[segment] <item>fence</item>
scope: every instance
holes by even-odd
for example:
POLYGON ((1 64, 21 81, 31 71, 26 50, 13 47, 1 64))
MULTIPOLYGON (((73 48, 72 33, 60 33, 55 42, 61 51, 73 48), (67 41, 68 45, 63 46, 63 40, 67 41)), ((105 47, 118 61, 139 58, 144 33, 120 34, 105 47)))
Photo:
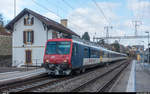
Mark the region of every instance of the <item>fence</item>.
POLYGON ((26 69, 24 70, 28 70, 27 71, 31 69, 35 69, 33 68, 37 69, 41 67, 42 62, 40 62, 44 59, 41 58, 39 59, 32 59, 32 63, 25 63, 25 61, 14 60, 13 63, 13 65, 11 66, 16 67, 22 67, 26 69))

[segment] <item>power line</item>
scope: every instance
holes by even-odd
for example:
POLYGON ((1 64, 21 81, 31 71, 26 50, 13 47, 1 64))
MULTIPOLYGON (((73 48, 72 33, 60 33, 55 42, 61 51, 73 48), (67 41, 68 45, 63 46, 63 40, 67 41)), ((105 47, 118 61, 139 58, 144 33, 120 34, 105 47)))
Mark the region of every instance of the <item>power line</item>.
MULTIPOLYGON (((47 10, 52 13, 59 17, 61 20, 61 17, 57 14, 54 12, 50 10, 44 6, 40 4, 33 0, 32 0, 35 4, 44 9, 47 10)), ((78 26, 70 22, 71 24, 79 28, 82 28, 78 26)))
POLYGON ((102 14, 107 22, 109 23, 107 24, 110 24, 109 20, 108 20, 100 6, 99 6, 95 0, 92 0, 100 12, 101 14, 102 12, 102 14))
MULTIPOLYGON (((54 5, 53 5, 54 3, 52 5, 54 6, 57 7, 55 6, 59 7, 59 10, 60 8, 63 12, 67 13, 62 7, 55 3, 56 4, 54 5)), ((46 0, 48 3, 52 3, 48 1, 50 0, 46 0)))
POLYGON ((74 9, 69 3, 64 0, 62 0, 63 2, 73 10, 74 9))
POLYGON ((32 0, 35 4, 44 9, 52 13, 58 17, 61 18, 61 16, 52 11, 46 7, 38 3, 34 0, 32 0))
MULTIPOLYGON (((72 4, 71 6, 67 1, 63 0, 62 0, 65 4, 73 10, 74 8, 73 6, 72 8, 72 4)), ((80 15, 78 16, 85 18, 85 17, 88 18, 86 16, 80 15)), ((79 14, 81 14, 80 12, 79 14)), ((90 25, 91 25, 91 24, 90 23, 90 25)), ((92 27, 93 27, 93 26, 92 25, 92 27)), ((85 32, 86 32, 86 31, 85 30, 85 32)))

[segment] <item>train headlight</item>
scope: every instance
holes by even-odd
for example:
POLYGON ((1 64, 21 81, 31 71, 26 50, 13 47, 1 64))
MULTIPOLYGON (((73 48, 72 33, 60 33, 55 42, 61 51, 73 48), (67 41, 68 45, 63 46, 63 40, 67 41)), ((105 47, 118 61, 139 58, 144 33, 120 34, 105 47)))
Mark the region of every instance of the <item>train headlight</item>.
POLYGON ((46 63, 49 63, 49 60, 47 58, 46 63))
POLYGON ((67 60, 65 58, 64 63, 67 63, 67 60))

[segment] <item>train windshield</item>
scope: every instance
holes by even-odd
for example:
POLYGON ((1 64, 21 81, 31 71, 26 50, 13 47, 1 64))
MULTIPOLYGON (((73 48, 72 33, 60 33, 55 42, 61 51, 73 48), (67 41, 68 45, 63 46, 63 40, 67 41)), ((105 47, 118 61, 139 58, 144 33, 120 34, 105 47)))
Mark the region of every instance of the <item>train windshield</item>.
POLYGON ((66 41, 68 42, 64 41, 60 41, 62 42, 58 41, 57 42, 55 41, 51 41, 53 42, 49 42, 47 43, 46 54, 69 54, 70 52, 71 42, 70 42, 66 41))

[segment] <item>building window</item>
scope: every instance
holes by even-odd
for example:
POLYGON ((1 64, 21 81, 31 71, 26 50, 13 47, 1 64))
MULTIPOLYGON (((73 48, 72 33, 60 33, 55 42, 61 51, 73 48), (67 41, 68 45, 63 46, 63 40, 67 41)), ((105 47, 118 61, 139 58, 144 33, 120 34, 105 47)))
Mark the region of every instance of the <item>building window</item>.
POLYGON ((34 40, 34 33, 31 29, 31 31, 24 31, 23 34, 23 40, 24 44, 32 44, 34 40))
POLYGON ((57 32, 54 32, 53 30, 52 35, 53 40, 54 38, 58 38, 57 32))
POLYGON ((24 20, 24 25, 33 25, 34 23, 34 17, 31 17, 31 19, 28 15, 28 17, 25 17, 24 20))

